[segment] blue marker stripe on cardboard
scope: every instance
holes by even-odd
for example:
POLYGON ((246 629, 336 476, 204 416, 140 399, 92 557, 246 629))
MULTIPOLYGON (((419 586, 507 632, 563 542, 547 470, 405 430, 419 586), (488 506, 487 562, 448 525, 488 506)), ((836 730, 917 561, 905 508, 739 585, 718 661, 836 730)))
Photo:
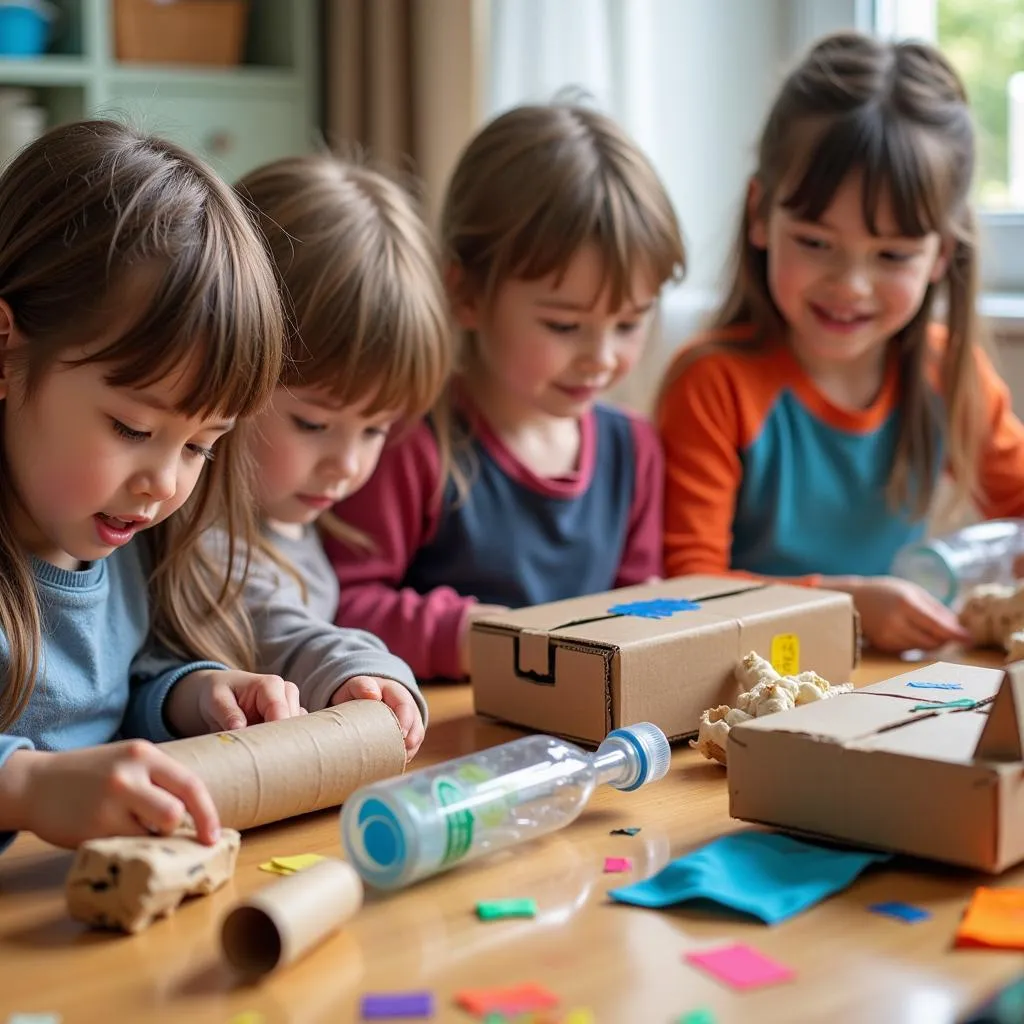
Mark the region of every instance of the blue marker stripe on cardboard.
POLYGON ((963 690, 963 685, 959 683, 943 682, 911 681, 906 684, 907 688, 922 689, 947 690, 963 690))
POLYGON ((668 618, 680 611, 692 611, 700 608, 700 604, 686 599, 677 599, 660 598, 614 605, 608 609, 608 614, 619 615, 627 615, 652 619, 659 619, 668 618))
POLYGON ((931 913, 920 908, 898 901, 891 901, 871 905, 867 908, 872 912, 885 916, 896 918, 911 923, 915 923, 931 918, 931 913))
POLYGON ((846 887, 869 865, 890 860, 890 853, 841 849, 817 845, 777 833, 744 832, 720 838, 666 866, 660 873, 640 883, 608 891, 613 900, 656 909, 698 899, 755 916, 767 924, 777 924, 805 910, 846 887))

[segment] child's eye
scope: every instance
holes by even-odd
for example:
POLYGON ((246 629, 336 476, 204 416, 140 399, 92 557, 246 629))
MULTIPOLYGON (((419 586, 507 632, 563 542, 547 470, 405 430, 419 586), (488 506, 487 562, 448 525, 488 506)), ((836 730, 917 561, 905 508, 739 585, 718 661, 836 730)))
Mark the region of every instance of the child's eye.
POLYGON ((914 253, 891 251, 884 251, 879 254, 882 259, 887 262, 898 263, 906 263, 913 259, 918 254, 914 253))
POLYGON ((210 447, 203 446, 198 444, 188 444, 186 447, 190 454, 200 458, 206 461, 213 461, 215 454, 214 450, 210 447))
POLYGON ((577 332, 579 328, 579 324, 545 320, 542 323, 544 327, 556 334, 561 335, 568 335, 577 332))
POLYGON ((366 439, 375 440, 387 437, 390 428, 385 426, 377 426, 375 427, 367 427, 364 432, 366 439))
POLYGON ((293 414, 291 418, 298 430, 302 432, 315 433, 323 432, 326 428, 326 424, 311 422, 293 414))
POLYGON ((808 236, 794 236, 797 244, 806 249, 813 251, 822 251, 829 247, 824 240, 808 236))
POLYGON ((617 326, 618 332, 622 334, 630 334, 638 330, 642 326, 642 321, 638 320, 634 321, 628 321, 620 322, 617 326))
POLYGON ((147 439, 152 435, 148 432, 136 430, 128 426, 115 418, 111 418, 112 427, 117 434, 126 440, 138 442, 147 439))

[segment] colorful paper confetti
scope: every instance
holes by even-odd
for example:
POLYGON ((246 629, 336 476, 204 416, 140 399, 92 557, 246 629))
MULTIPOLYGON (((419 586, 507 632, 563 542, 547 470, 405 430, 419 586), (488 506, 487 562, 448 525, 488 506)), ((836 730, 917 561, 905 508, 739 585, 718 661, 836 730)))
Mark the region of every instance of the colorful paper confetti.
POLYGON ((382 993, 363 995, 361 1002, 361 1020, 412 1019, 424 1019, 434 1017, 434 997, 431 991, 411 991, 407 992, 382 993))
POLYGON ((632 837, 636 835, 641 831, 641 827, 626 827, 624 828, 619 828, 611 830, 610 835, 624 835, 632 837))
POLYGON ((976 890, 956 935, 956 945, 962 947, 982 947, 1024 949, 1024 889, 993 889, 982 887, 976 890))
POLYGON ((534 918, 537 912, 536 902, 532 899, 502 899, 504 900, 482 901, 477 903, 476 910, 480 919, 487 921, 508 918, 534 918))
POLYGON ((614 605, 608 609, 608 613, 612 615, 632 616, 650 619, 663 619, 668 618, 680 611, 691 611, 700 609, 700 604, 686 599, 677 599, 660 598, 614 605))
POLYGON ((931 918, 930 912, 906 903, 898 901, 891 901, 870 905, 868 908, 871 912, 905 921, 909 923, 916 923, 931 918))
POLYGON ((604 863, 604 873, 620 873, 627 872, 632 870, 632 862, 630 858, 626 857, 606 857, 604 863))
POLYGON ((325 859, 323 855, 311 854, 301 854, 292 856, 276 857, 269 861, 259 865, 259 870, 280 875, 290 875, 307 868, 325 859))
POLYGON ((792 980, 796 975, 791 969, 767 957, 745 944, 734 944, 705 952, 684 954, 684 959, 706 971, 735 989, 743 991, 792 980))
POLYGON ((456 994, 457 1005, 479 1016, 496 1012, 511 1015, 538 1011, 553 1008, 559 1004, 559 997, 537 983, 524 983, 513 987, 465 990, 456 994))
POLYGON ((716 1024, 716 1020, 712 1011, 707 1008, 700 1008, 684 1014, 679 1018, 676 1024, 716 1024))

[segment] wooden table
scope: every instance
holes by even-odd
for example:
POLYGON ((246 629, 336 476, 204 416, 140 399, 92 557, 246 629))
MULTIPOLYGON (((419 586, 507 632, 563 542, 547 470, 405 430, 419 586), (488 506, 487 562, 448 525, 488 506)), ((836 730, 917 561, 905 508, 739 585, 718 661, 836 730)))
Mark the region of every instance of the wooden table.
MULTIPOLYGON (((175 1020, 222 1023, 251 1010, 247 1024, 306 1024, 358 1021, 361 993, 426 988, 437 993, 437 1021, 470 1021, 452 1000, 460 988, 537 981, 560 994, 564 1010, 589 1006, 601 1024, 669 1024, 690 1008, 711 1007, 720 1023, 946 1024, 1024 967, 1020 954, 951 949, 955 927, 974 887, 992 880, 966 872, 904 861, 870 873, 840 895, 775 928, 688 910, 651 911, 610 903, 605 890, 651 874, 667 862, 724 833, 749 826, 729 819, 723 770, 680 748, 667 779, 635 794, 600 790, 578 822, 543 841, 467 865, 397 895, 371 898, 349 926, 302 962, 255 987, 239 987, 219 960, 217 941, 220 918, 239 897, 274 880, 255 866, 273 856, 309 852, 339 856, 338 814, 327 812, 245 834, 235 880, 213 896, 189 902, 172 918, 133 938, 88 932, 66 916, 61 888, 71 856, 24 835, 0 861, 0 1022, 13 1012, 60 1012, 65 1024, 175 1020), (733 994, 681 961, 683 952, 729 939, 749 943, 798 971, 797 982, 744 995, 733 994), (472 911, 478 899, 535 897, 537 919, 480 923, 472 911), (866 912, 868 903, 906 900, 932 910, 932 920, 911 926, 866 912), (605 855, 630 855, 635 867, 631 876, 601 874, 605 855), (636 837, 610 836, 611 828, 641 825, 636 837)), ((426 765, 514 738, 521 733, 472 716, 469 686, 427 688, 433 719, 418 765, 426 765)), ((866 683, 907 669, 894 660, 873 659, 858 668, 857 682, 866 683)), ((1024 885, 1024 868, 1001 877, 999 885, 1024 885)))

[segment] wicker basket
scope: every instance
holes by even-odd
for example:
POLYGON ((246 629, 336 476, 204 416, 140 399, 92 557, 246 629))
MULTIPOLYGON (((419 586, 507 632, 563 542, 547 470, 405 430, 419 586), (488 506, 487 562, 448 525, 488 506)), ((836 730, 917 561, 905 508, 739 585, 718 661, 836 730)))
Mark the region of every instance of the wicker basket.
POLYGON ((235 65, 240 63, 243 55, 249 0, 114 0, 115 54, 120 62, 132 62, 220 65, 235 65))

